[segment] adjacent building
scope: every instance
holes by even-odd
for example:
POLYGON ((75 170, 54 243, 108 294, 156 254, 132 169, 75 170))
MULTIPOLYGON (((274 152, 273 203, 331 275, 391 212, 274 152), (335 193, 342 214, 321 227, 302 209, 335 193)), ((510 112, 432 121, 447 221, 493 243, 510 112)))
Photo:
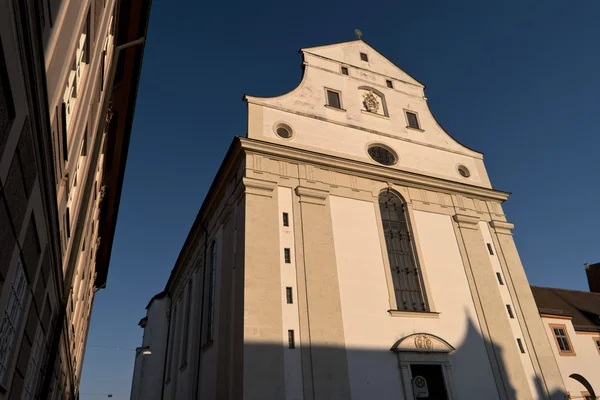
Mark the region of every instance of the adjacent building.
POLYGON ((303 79, 292 92, 273 98, 244 96, 248 107, 247 137, 235 138, 200 209, 163 292, 151 301, 141 322, 145 335, 137 358, 131 399, 411 399, 417 396, 440 399, 564 399, 566 389, 512 237, 513 224, 507 221, 502 205, 509 195, 492 187, 481 153, 462 145, 445 131, 430 111, 422 84, 362 40, 303 49, 303 79))
POLYGON ((149 10, 149 0, 16 1, 0 0, 0 399, 77 398, 91 311, 95 292, 105 285, 117 215, 138 84, 149 10))
POLYGON ((532 290, 544 325, 545 331, 550 342, 570 398, 595 399, 600 395, 600 278, 600 263, 585 266, 589 284, 590 292, 532 286, 532 290))

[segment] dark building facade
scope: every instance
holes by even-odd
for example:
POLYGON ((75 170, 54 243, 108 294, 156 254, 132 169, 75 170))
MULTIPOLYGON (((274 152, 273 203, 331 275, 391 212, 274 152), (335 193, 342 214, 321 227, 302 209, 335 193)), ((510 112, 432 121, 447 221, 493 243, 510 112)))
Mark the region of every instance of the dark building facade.
POLYGON ((93 298, 97 290, 105 286, 132 123, 150 7, 149 0, 89 0, 79 1, 53 0, 35 1, 0 0, 0 399, 77 398, 93 298))

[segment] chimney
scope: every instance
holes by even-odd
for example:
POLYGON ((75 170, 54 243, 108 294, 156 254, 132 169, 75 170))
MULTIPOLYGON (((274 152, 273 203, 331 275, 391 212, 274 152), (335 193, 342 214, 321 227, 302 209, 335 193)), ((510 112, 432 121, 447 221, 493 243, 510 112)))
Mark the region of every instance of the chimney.
POLYGON ((590 292, 600 293, 600 263, 593 264, 584 264, 585 266, 590 292))

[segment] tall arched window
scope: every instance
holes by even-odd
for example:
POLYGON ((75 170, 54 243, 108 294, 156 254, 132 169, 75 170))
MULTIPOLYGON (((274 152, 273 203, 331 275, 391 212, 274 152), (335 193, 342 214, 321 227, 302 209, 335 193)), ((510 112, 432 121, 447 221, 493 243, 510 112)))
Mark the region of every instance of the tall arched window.
POLYGON ((378 195, 383 228, 396 301, 398 310, 409 311, 429 311, 425 300, 421 276, 418 264, 414 254, 414 248, 410 230, 410 226, 405 202, 397 195, 387 190, 378 195))

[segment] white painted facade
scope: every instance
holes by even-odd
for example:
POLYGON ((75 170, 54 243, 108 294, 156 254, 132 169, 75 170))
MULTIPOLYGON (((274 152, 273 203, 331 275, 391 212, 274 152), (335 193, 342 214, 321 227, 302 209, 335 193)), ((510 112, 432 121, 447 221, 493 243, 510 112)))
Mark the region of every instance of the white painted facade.
POLYGON ((167 285, 166 293, 176 300, 190 282, 196 282, 192 316, 184 316, 172 306, 166 364, 171 365, 178 356, 181 331, 187 324, 187 332, 197 332, 187 349, 199 380, 189 376, 190 366, 153 383, 168 398, 234 399, 413 399, 412 380, 416 373, 427 374, 437 399, 559 399, 566 393, 511 235, 513 225, 507 221, 500 205, 509 195, 492 188, 480 153, 461 145, 443 130, 429 110, 422 85, 361 40, 333 45, 304 49, 304 77, 296 90, 275 98, 244 97, 248 104, 248 135, 235 140, 201 209, 167 285), (398 232, 408 246, 399 256, 415 269, 406 268, 406 285, 389 247, 395 233, 384 227, 380 196, 390 193, 397 197, 409 230, 398 232), (423 304, 401 302, 403 290, 411 290, 408 274, 413 273, 423 304), (368 151, 375 144, 394 152, 391 162, 377 162, 368 151), (211 293, 211 247, 217 248, 216 287, 211 293), (206 330, 215 331, 211 340, 206 340, 206 330))

